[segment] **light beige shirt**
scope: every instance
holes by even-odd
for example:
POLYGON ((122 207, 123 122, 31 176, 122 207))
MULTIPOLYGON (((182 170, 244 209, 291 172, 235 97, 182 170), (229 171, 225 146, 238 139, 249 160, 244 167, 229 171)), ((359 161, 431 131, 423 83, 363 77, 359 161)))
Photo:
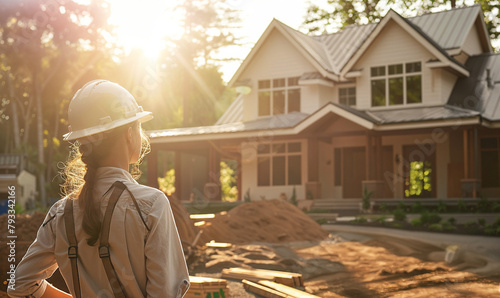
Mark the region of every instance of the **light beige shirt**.
MULTIPOLYGON (((138 184, 126 170, 112 167, 97 168, 94 196, 100 199, 102 216, 104 214, 111 192, 102 197, 115 181, 122 181, 133 194, 150 231, 144 225, 129 193, 125 190, 118 201, 112 216, 109 240, 111 261, 119 279, 124 288, 127 297, 183 297, 189 286, 188 272, 181 244, 169 202, 164 193, 156 189, 138 184)), ((43 224, 38 231, 37 237, 16 269, 15 290, 7 292, 14 297, 30 296, 39 298, 44 292, 47 285, 45 279, 51 276, 58 266, 73 296, 75 296, 70 262, 68 258, 68 243, 63 215, 66 199, 62 199, 52 206, 43 224)), ((113 293, 98 253, 98 244, 90 247, 86 242, 88 237, 82 228, 82 215, 76 200, 74 206, 75 226, 78 245, 78 269, 82 297, 112 297, 113 293)))

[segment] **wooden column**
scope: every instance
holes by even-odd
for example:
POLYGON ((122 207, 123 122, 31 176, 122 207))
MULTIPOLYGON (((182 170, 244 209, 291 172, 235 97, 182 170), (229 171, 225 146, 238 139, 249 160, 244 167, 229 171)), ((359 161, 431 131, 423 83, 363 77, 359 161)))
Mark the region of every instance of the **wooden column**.
POLYGON ((319 155, 318 141, 316 137, 312 138, 308 138, 308 181, 311 182, 317 182, 319 177, 318 157, 319 155))
POLYGON ((157 188, 159 187, 158 180, 158 150, 155 146, 151 146, 151 151, 147 156, 147 175, 148 173, 147 182, 148 186, 152 187, 157 188))
POLYGON ((382 145, 382 137, 378 134, 375 138, 375 149, 376 153, 375 164, 376 165, 375 170, 376 168, 375 179, 378 180, 383 180, 383 174, 382 145))
POLYGON ((209 169, 208 178, 208 183, 205 184, 204 194, 208 200, 212 201, 221 200, 221 194, 220 171, 220 156, 217 151, 213 144, 209 146, 208 153, 208 165, 209 169))
POLYGON ((366 136, 366 140, 365 159, 365 180, 371 180, 371 167, 372 155, 371 136, 368 132, 366 136))

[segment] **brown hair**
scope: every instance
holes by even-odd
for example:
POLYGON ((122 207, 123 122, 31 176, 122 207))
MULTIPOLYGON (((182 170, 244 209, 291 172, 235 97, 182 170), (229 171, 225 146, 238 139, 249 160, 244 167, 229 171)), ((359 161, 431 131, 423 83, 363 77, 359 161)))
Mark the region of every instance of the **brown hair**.
MULTIPOLYGON (((70 199, 77 199, 79 206, 83 213, 82 225, 83 229, 89 236, 86 243, 91 246, 95 245, 99 237, 101 226, 101 213, 99 200, 93 197, 96 171, 102 160, 106 155, 111 143, 115 141, 125 130, 134 125, 139 125, 137 121, 130 125, 126 125, 115 129, 110 132, 101 134, 96 137, 90 142, 81 145, 77 140, 71 147, 67 163, 61 173, 65 181, 61 186, 62 194, 70 199)), ((148 137, 141 128, 140 130, 141 138, 141 153, 138 161, 132 165, 130 171, 133 178, 137 180, 141 176, 140 166, 146 154, 150 152, 150 145, 148 137)))

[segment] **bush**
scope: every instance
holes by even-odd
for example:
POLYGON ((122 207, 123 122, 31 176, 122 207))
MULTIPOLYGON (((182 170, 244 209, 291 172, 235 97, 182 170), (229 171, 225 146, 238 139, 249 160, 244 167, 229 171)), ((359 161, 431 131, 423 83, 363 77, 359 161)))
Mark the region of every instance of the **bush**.
POLYGON ((382 212, 386 212, 388 211, 388 207, 386 203, 384 203, 380 205, 379 210, 382 212))
POLYGON ((416 218, 412 220, 411 221, 411 225, 415 227, 419 227, 422 226, 422 222, 420 218, 416 218))
POLYGON ((374 221, 382 224, 385 224, 387 217, 388 216, 383 215, 381 216, 380 216, 374 219, 374 221))
POLYGON ((460 212, 465 212, 467 211, 467 207, 466 203, 462 200, 459 200, 457 204, 457 207, 460 212))
POLYGON ((434 224, 429 225, 429 229, 436 231, 443 231, 443 229, 442 225, 438 223, 434 223, 434 224))
POLYGON ((321 219, 317 219, 316 222, 320 225, 327 224, 328 222, 326 219, 322 218, 321 219))
POLYGON ((490 210, 490 203, 487 198, 481 197, 477 204, 477 210, 481 212, 489 212, 490 210))
POLYGON ((469 221, 465 223, 464 226, 469 228, 477 226, 477 223, 473 221, 469 221))
POLYGON ((357 217, 357 218, 353 220, 353 222, 358 223, 364 223, 368 221, 365 217, 357 217))
POLYGON ((394 219, 396 221, 405 221, 406 219, 406 214, 404 210, 398 207, 397 209, 393 211, 394 219))
POLYGON ((296 190, 294 186, 292 193, 292 196, 290 198, 290 203, 296 206, 297 206, 298 202, 297 204, 296 194, 296 190))
POLYGON ((441 221, 441 217, 436 213, 435 212, 429 213, 428 211, 424 211, 421 215, 421 220, 424 225, 430 225, 438 223, 441 221))
POLYGON ((456 227, 448 221, 444 221, 440 223, 443 229, 443 230, 448 231, 452 231, 456 230, 456 227))
POLYGON ((421 203, 419 202, 417 202, 412 205, 411 209, 413 213, 418 213, 422 212, 423 208, 421 203))
POLYGON ((442 201, 439 201, 438 203, 437 210, 439 213, 443 213, 447 211, 447 204, 442 201))
POLYGON ((485 226, 486 221, 485 220, 484 218, 478 218, 477 221, 479 225, 484 226, 485 226))
POLYGON ((454 217, 450 217, 449 219, 448 217, 448 222, 453 225, 456 223, 456 219, 454 217))
POLYGON ((500 204, 499 202, 495 202, 492 207, 492 212, 496 213, 500 212, 500 204))
POLYGON ((395 222, 393 224, 392 222, 392 227, 397 228, 403 228, 403 225, 401 223, 395 222))
POLYGON ((369 190, 365 187, 363 191, 362 204, 362 209, 365 210, 369 210, 370 208, 370 199, 373 194, 373 191, 367 191, 369 190))

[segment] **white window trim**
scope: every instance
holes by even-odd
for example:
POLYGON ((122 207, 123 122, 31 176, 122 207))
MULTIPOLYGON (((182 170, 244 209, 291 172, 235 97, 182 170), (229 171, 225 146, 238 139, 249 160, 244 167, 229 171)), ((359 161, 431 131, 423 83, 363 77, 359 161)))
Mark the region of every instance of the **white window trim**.
MULTIPOLYGON (((297 85, 288 86, 288 80, 292 78, 300 79, 300 76, 292 76, 288 77, 278 77, 267 79, 258 79, 257 82, 257 118, 262 118, 272 116, 277 116, 273 114, 274 103, 274 99, 273 92, 276 91, 285 91, 285 103, 284 110, 283 114, 288 114, 288 102, 289 104, 288 95, 288 90, 292 90, 297 89, 301 91, 301 87, 299 84, 299 80, 297 80, 297 85), (259 101, 259 93, 262 92, 266 92, 266 91, 270 92, 270 115, 259 115, 259 108, 260 110, 259 101), (285 86, 273 88, 273 81, 278 79, 285 79, 285 86), (258 86, 259 81, 267 81, 268 79, 270 82, 270 88, 266 88, 260 89, 258 86)), ((299 98, 299 103, 301 103, 301 98, 299 98)), ((276 115, 281 115, 280 113, 276 115)))
MULTIPOLYGON (((337 89, 337 97, 338 95, 337 101, 340 105, 340 89, 349 88, 355 88, 355 102, 357 102, 353 105, 348 105, 351 107, 356 107, 358 103, 357 97, 358 91, 356 87, 356 84, 352 83, 354 84, 351 84, 339 85, 337 89)), ((371 85, 371 80, 370 83, 371 85)))
POLYGON ((423 105, 423 73, 424 63, 418 59, 418 61, 412 60, 398 63, 394 63, 382 65, 374 65, 369 67, 369 74, 370 78, 369 82, 370 90, 370 104, 371 108, 384 108, 395 107, 410 106, 423 105), (407 103, 407 91, 406 76, 414 76, 419 74, 421 77, 421 89, 422 97, 420 103, 407 103), (403 104, 389 105, 389 78, 398 78, 403 77, 403 104), (372 86, 371 82, 374 80, 379 80, 384 78, 385 82, 385 105, 381 106, 372 106, 372 86), (420 63, 422 69, 418 72, 406 73, 406 63, 420 63), (389 65, 397 65, 402 63, 403 69, 403 73, 399 74, 389 75, 389 65), (374 67, 381 67, 385 67, 385 76, 371 76, 371 69, 374 67))

